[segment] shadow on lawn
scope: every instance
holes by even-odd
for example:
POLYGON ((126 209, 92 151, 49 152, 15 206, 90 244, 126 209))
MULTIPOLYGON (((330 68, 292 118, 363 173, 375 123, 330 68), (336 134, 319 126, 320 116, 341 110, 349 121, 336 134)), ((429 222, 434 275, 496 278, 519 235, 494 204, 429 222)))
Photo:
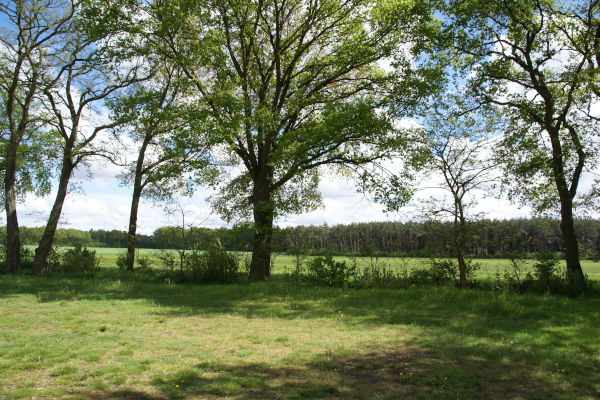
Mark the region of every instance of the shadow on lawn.
POLYGON ((97 399, 181 399, 204 398, 257 399, 454 399, 536 399, 583 398, 594 395, 571 383, 564 374, 553 372, 554 378, 549 380, 543 371, 536 371, 525 365, 465 357, 453 360, 442 360, 437 358, 435 353, 413 347, 395 351, 366 350, 350 355, 322 355, 314 357, 310 362, 294 367, 273 367, 263 364, 230 365, 210 363, 203 363, 167 376, 154 377, 151 384, 160 395, 124 390, 113 392, 92 392, 72 393, 75 397, 97 399))
MULTIPOLYGON (((600 375, 597 339, 600 335, 600 300, 597 296, 580 299, 534 295, 505 295, 492 292, 461 291, 451 288, 412 288, 405 290, 349 290, 296 286, 280 281, 252 284, 192 286, 184 285, 171 286, 130 281, 99 280, 95 283, 67 278, 0 277, 0 298, 25 293, 36 295, 40 302, 79 300, 117 300, 144 299, 160 307, 152 313, 171 318, 204 315, 230 314, 250 318, 329 318, 345 325, 412 325, 427 333, 408 340, 409 349, 398 351, 373 349, 350 355, 323 355, 296 367, 275 367, 259 364, 234 365, 203 364, 170 376, 155 377, 152 383, 159 395, 125 390, 102 393, 82 393, 80 398, 138 399, 226 397, 242 399, 279 398, 342 398, 347 399, 424 398, 514 399, 525 398, 600 398, 600 387, 591 377, 600 375)), ((297 365, 293 359, 287 365, 297 365)))

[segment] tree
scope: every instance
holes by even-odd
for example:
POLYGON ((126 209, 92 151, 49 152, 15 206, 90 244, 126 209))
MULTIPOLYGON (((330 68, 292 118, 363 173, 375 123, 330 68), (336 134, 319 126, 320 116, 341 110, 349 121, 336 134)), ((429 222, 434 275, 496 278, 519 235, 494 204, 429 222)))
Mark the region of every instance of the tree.
POLYGON ((35 140, 29 135, 38 131, 41 122, 39 114, 40 94, 53 81, 48 75, 48 69, 55 65, 56 60, 54 48, 62 43, 75 10, 74 3, 61 0, 23 1, 8 0, 0 3, 0 18, 3 22, 0 31, 0 84, 3 94, 3 117, 6 121, 4 152, 4 198, 7 221, 6 272, 16 271, 20 266, 20 247, 18 217, 16 208, 19 180, 19 148, 24 141, 35 140))
POLYGON ((298 213, 320 205, 318 188, 319 174, 327 166, 337 166, 337 170, 363 175, 369 170, 363 166, 394 155, 405 139, 401 131, 394 129, 381 101, 389 88, 393 75, 384 71, 378 63, 387 58, 395 58, 404 82, 422 79, 418 73, 410 73, 410 56, 421 28, 430 18, 425 3, 359 0, 208 0, 203 2, 180 0, 155 4, 161 42, 157 47, 169 55, 185 73, 193 84, 228 153, 241 164, 241 172, 225 183, 213 203, 227 220, 252 217, 255 224, 249 280, 263 280, 268 276, 274 218, 287 213, 298 213))
POLYGON ((134 270, 138 206, 142 196, 158 200, 167 200, 177 193, 190 194, 198 182, 206 182, 215 177, 213 168, 209 168, 212 159, 208 152, 210 145, 203 121, 204 117, 185 104, 186 86, 178 72, 162 65, 157 65, 158 70, 153 79, 138 87, 132 94, 122 97, 112 104, 113 120, 118 121, 123 130, 127 130, 130 137, 138 147, 136 159, 125 163, 126 169, 120 176, 122 182, 133 186, 127 242, 127 271, 134 270))
MULTIPOLYGON (((15 194, 17 202, 24 199, 29 192, 41 197, 49 192, 50 185, 51 169, 55 156, 55 149, 53 145, 53 133, 44 132, 38 124, 30 124, 19 144, 16 156, 15 181, 15 194)), ((8 120, 6 113, 5 102, 1 101, 0 106, 0 185, 4 185, 5 171, 5 157, 10 141, 10 132, 8 120)), ((0 192, 0 207, 4 207, 6 193, 3 188, 0 192)))
POLYGON ((595 1, 580 1, 565 3, 546 0, 509 1, 449 0, 448 5, 447 26, 453 34, 452 41, 462 57, 463 65, 473 70, 470 79, 472 91, 484 102, 497 105, 504 113, 509 122, 499 154, 503 156, 510 195, 531 203, 537 211, 560 209, 561 229, 565 244, 566 271, 571 294, 578 295, 585 289, 586 284, 579 260, 579 251, 573 220, 573 208, 576 203, 581 175, 594 166, 595 156, 598 152, 598 118, 592 112, 591 105, 598 100, 598 43, 600 39, 599 3, 595 1))
POLYGON ((489 183, 496 178, 494 169, 498 167, 493 157, 493 143, 490 138, 491 119, 473 111, 467 112, 461 108, 460 101, 455 101, 445 98, 443 103, 436 104, 425 122, 429 144, 432 171, 442 175, 442 183, 438 187, 450 194, 450 199, 434 197, 428 201, 427 215, 436 218, 451 218, 453 226, 451 235, 459 268, 459 282, 462 289, 467 288, 467 264, 465 258, 465 250, 471 238, 469 226, 470 210, 477 202, 473 192, 485 189, 484 185, 489 183))
POLYGON ((147 78, 144 62, 139 56, 139 48, 133 44, 140 42, 135 30, 134 15, 137 9, 137 3, 126 0, 103 3, 84 1, 74 4, 74 17, 60 47, 54 50, 60 62, 55 65, 52 72, 56 75, 52 85, 44 88, 45 103, 53 118, 48 123, 58 132, 61 142, 61 152, 60 169, 56 197, 34 259, 33 274, 42 274, 46 271, 52 244, 73 171, 91 157, 106 153, 101 149, 95 147, 93 142, 102 131, 116 127, 117 122, 102 120, 94 108, 100 106, 124 88, 147 78))

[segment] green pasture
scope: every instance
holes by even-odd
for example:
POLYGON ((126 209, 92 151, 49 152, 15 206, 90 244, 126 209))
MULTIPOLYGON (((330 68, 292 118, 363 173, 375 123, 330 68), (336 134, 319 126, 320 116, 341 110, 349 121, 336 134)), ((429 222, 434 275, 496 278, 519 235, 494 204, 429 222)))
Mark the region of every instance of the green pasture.
MULTIPOLYGON (((366 257, 334 257, 334 259, 344 261, 348 263, 356 262, 359 267, 364 267, 376 263, 380 266, 384 266, 388 268, 392 268, 401 273, 405 268, 409 271, 414 268, 426 268, 430 259, 419 258, 379 257, 378 259, 366 257)), ((506 269, 510 270, 511 264, 509 260, 505 259, 474 259, 473 261, 479 263, 481 267, 476 276, 481 279, 493 279, 496 273, 503 274, 506 269)), ((295 256, 287 254, 275 253, 273 256, 273 268, 272 273, 277 274, 294 271, 296 264, 296 260, 295 256)), ((126 249, 116 248, 107 248, 99 247, 97 248, 92 248, 100 258, 103 267, 116 267, 116 262, 118 254, 125 253, 126 249)), ((600 262, 588 260, 582 260, 581 262, 584 272, 592 280, 600 281, 600 262)), ((137 249, 137 255, 146 256, 153 260, 156 268, 161 264, 157 256, 161 250, 147 249, 137 249)), ((522 273, 533 272, 533 265, 535 260, 528 259, 522 261, 522 273)), ((250 257, 250 253, 239 253, 240 258, 250 257)), ((303 256, 303 262, 309 261, 311 257, 303 256)), ((60 248, 58 252, 64 252, 67 248, 60 248)), ((561 265, 564 269, 564 261, 561 265)))
MULTIPOLYGON (((24 275, 0 276, 0 399, 413 399, 600 399, 600 297, 596 291, 579 298, 470 290, 462 291, 449 287, 414 287, 400 290, 342 289, 298 285, 278 278, 268 282, 194 286, 140 282, 114 268, 104 268, 94 281, 58 273, 41 278, 24 275)), ((291 259, 278 256, 277 270, 283 269, 291 259)), ((106 265, 114 254, 106 249, 100 251, 106 265)))

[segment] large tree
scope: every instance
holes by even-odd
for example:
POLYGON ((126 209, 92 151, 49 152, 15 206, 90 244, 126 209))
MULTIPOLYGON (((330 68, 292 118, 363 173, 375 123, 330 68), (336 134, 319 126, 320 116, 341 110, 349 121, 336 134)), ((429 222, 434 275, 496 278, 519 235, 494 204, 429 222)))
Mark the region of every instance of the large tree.
POLYGON ((562 234, 564 238, 567 276, 572 296, 581 293, 586 286, 579 259, 579 252, 573 220, 573 209, 576 202, 581 178, 586 170, 595 167, 594 159, 598 148, 598 116, 593 114, 591 105, 598 100, 598 42, 600 38, 600 4, 596 1, 578 1, 566 3, 547 0, 515 0, 503 1, 481 0, 449 0, 446 20, 455 47, 463 57, 461 62, 472 71, 469 78, 473 92, 484 102, 496 105, 504 112, 509 123, 500 149, 505 163, 510 193, 534 205, 537 210, 559 210, 562 234))
POLYGON ((133 142, 120 147, 119 153, 127 153, 121 163, 125 168, 120 177, 122 182, 133 186, 127 241, 127 271, 134 271, 135 249, 138 211, 140 200, 143 196, 157 201, 170 201, 175 194, 191 194, 198 183, 208 182, 214 175, 214 162, 208 151, 210 147, 210 137, 204 124, 205 114, 186 101, 188 84, 179 72, 159 62, 155 67, 156 71, 152 79, 137 86, 135 90, 111 103, 112 119, 120 124, 116 132, 127 133, 127 138, 133 142), (137 155, 134 160, 126 156, 137 146, 137 155))
POLYGON ((392 155, 404 138, 400 130, 394 129, 381 101, 389 87, 393 74, 384 71, 379 64, 384 59, 395 59, 404 80, 421 78, 418 73, 409 73, 414 47, 420 42, 414 38, 424 32, 419 29, 430 19, 424 3, 388 1, 342 0, 217 0, 199 1, 180 0, 154 4, 160 25, 161 44, 156 47, 169 55, 183 70, 194 85, 228 153, 240 161, 241 167, 238 174, 224 184, 214 204, 228 220, 250 215, 254 222, 254 238, 249 280, 261 280, 268 277, 274 217, 287 213, 298 213, 319 205, 318 181, 323 166, 338 166, 340 171, 366 172, 361 166, 392 155))
POLYGON ((41 121, 39 117, 40 100, 43 90, 53 83, 52 75, 48 70, 57 63, 55 49, 63 43, 74 14, 75 2, 59 0, 22 1, 8 0, 0 3, 0 19, 2 23, 0 30, 0 87, 3 92, 3 118, 6 122, 6 127, 3 131, 4 197, 7 225, 6 272, 11 272, 20 268, 20 247, 18 217, 16 208, 19 182, 19 149, 23 142, 34 143, 36 139, 31 134, 39 131, 41 121))
POLYGON ((55 75, 54 84, 44 88, 45 104, 52 117, 48 123, 59 134, 61 150, 57 192, 46 226, 35 255, 33 267, 33 274, 41 274, 46 271, 52 244, 73 171, 91 157, 104 154, 104 150, 93 145, 102 131, 115 127, 119 122, 103 118, 99 110, 110 98, 118 95, 120 90, 146 78, 147 69, 138 52, 144 49, 139 41, 142 36, 136 36, 135 21, 135 14, 138 9, 136 2, 125 0, 115 0, 106 2, 85 1, 78 3, 74 18, 60 46, 55 49, 56 57, 61 61, 53 66, 52 71, 55 75))

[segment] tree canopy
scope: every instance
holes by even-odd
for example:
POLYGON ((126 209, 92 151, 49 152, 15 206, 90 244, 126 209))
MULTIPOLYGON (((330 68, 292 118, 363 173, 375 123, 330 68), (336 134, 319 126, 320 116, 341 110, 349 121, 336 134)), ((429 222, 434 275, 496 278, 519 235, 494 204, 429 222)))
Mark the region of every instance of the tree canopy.
POLYGON ((401 72, 408 79, 416 79, 417 73, 409 69, 408 55, 412 54, 412 45, 421 25, 429 22, 428 9, 411 2, 342 0, 246 1, 222 0, 192 2, 183 0, 161 3, 156 10, 162 41, 156 46, 169 55, 195 85, 201 107, 209 112, 220 142, 226 145, 225 151, 240 162, 242 169, 222 186, 213 203, 226 219, 253 215, 256 231, 250 275, 252 279, 264 279, 268 272, 273 219, 279 215, 310 210, 319 204, 319 168, 332 165, 358 173, 363 165, 397 154, 406 139, 402 131, 394 128, 388 115, 382 108, 396 76, 383 70, 379 63, 385 59, 394 59, 407 70, 401 72))

